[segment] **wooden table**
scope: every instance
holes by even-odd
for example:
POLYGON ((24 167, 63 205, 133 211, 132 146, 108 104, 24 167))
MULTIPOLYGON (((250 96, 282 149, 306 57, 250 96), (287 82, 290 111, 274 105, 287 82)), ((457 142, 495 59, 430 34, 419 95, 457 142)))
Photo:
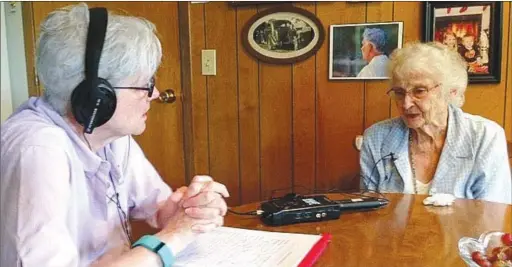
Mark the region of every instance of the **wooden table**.
MULTIPOLYGON (((437 207, 425 206, 421 203, 426 196, 419 195, 385 194, 390 201, 388 206, 378 210, 342 214, 338 220, 290 225, 277 227, 266 226, 256 217, 228 214, 225 218, 225 226, 269 231, 312 234, 329 233, 333 235, 332 241, 315 266, 324 267, 335 266, 364 267, 409 266, 413 267, 428 266, 445 267, 466 266, 458 253, 458 240, 464 236, 477 237, 484 232, 494 230, 508 232, 512 232, 512 205, 502 204, 477 200, 457 199, 451 207, 437 207)), ((248 211, 255 210, 259 205, 255 203, 233 208, 237 211, 248 211)), ((341 199, 341 194, 329 194, 329 199, 341 199)))

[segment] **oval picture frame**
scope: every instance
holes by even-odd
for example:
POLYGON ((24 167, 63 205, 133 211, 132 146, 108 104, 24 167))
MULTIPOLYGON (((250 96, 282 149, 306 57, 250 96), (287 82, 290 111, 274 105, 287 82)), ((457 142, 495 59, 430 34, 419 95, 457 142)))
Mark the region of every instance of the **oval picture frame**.
POLYGON ((294 63, 305 60, 314 54, 321 46, 325 38, 325 31, 323 26, 319 19, 312 13, 304 9, 292 6, 277 6, 263 11, 251 17, 242 30, 242 38, 243 44, 248 53, 260 60, 268 63, 277 64, 287 64, 294 63))

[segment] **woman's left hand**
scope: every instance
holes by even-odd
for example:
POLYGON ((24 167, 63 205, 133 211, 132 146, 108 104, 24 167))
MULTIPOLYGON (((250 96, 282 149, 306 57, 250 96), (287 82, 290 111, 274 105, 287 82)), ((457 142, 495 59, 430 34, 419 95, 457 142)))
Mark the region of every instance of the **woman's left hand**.
POLYGON ((227 209, 227 205, 223 197, 230 197, 227 189, 224 185, 214 181, 210 176, 195 176, 190 185, 187 189, 183 197, 182 207, 186 209, 186 213, 193 217, 198 216, 204 216, 208 218, 215 215, 225 216, 227 209))
POLYGON ((159 225, 163 225, 176 211, 180 206, 185 208, 185 213, 189 216, 198 219, 213 219, 218 216, 224 217, 228 209, 224 197, 229 197, 229 193, 224 185, 216 182, 209 176, 195 176, 191 183, 188 187, 183 186, 173 192, 169 198, 165 202, 160 210, 159 219, 159 225))

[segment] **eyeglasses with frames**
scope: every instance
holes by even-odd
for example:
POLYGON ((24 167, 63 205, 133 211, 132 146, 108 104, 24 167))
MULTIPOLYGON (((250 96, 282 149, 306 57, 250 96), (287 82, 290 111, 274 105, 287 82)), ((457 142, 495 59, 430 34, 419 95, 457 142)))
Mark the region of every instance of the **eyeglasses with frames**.
POLYGON ((404 100, 406 96, 406 95, 410 95, 413 99, 418 100, 420 100, 426 97, 430 91, 436 88, 441 85, 440 83, 436 85, 429 88, 421 87, 416 87, 408 91, 402 88, 398 87, 394 87, 387 91, 387 94, 391 97, 397 100, 404 100))
POLYGON ((115 89, 124 89, 141 90, 148 91, 148 97, 151 98, 155 87, 155 79, 153 76, 148 83, 148 86, 146 87, 112 87, 115 89))

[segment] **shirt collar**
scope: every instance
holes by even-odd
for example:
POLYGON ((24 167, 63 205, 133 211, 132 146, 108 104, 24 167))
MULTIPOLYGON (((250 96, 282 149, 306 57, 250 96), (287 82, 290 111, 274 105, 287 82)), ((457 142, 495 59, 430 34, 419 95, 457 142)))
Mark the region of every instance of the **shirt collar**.
POLYGON ((386 62, 388 59, 388 57, 386 55, 382 54, 383 55, 380 55, 373 57, 371 61, 370 60, 369 64, 378 64, 382 62, 386 62))
POLYGON ((41 110, 54 124, 64 130, 68 136, 77 156, 80 160, 83 165, 83 168, 87 175, 85 176, 89 177, 94 176, 100 169, 100 167, 104 161, 102 157, 97 154, 92 152, 87 145, 82 140, 80 136, 74 131, 66 120, 59 114, 47 103, 40 97, 37 104, 41 110))
MULTIPOLYGON (((443 153, 446 151, 456 157, 461 158, 473 157, 473 147, 470 138, 470 134, 464 124, 462 113, 462 110, 449 105, 448 108, 448 126, 445 146, 443 148, 443 153)), ((408 153, 408 146, 409 130, 402 118, 394 124, 385 140, 384 139, 382 150, 381 149, 382 155, 387 155, 391 153, 398 154, 408 153)))
POLYGON ((449 153, 458 158, 473 158, 473 145, 471 141, 471 134, 464 120, 462 110, 451 105, 449 105, 449 111, 448 130, 446 140, 447 143, 445 147, 449 153))
POLYGON ((382 155, 388 155, 392 153, 396 155, 403 153, 407 151, 408 133, 408 128, 401 118, 398 120, 396 120, 388 135, 386 137, 383 143, 382 150, 381 148, 382 155))

